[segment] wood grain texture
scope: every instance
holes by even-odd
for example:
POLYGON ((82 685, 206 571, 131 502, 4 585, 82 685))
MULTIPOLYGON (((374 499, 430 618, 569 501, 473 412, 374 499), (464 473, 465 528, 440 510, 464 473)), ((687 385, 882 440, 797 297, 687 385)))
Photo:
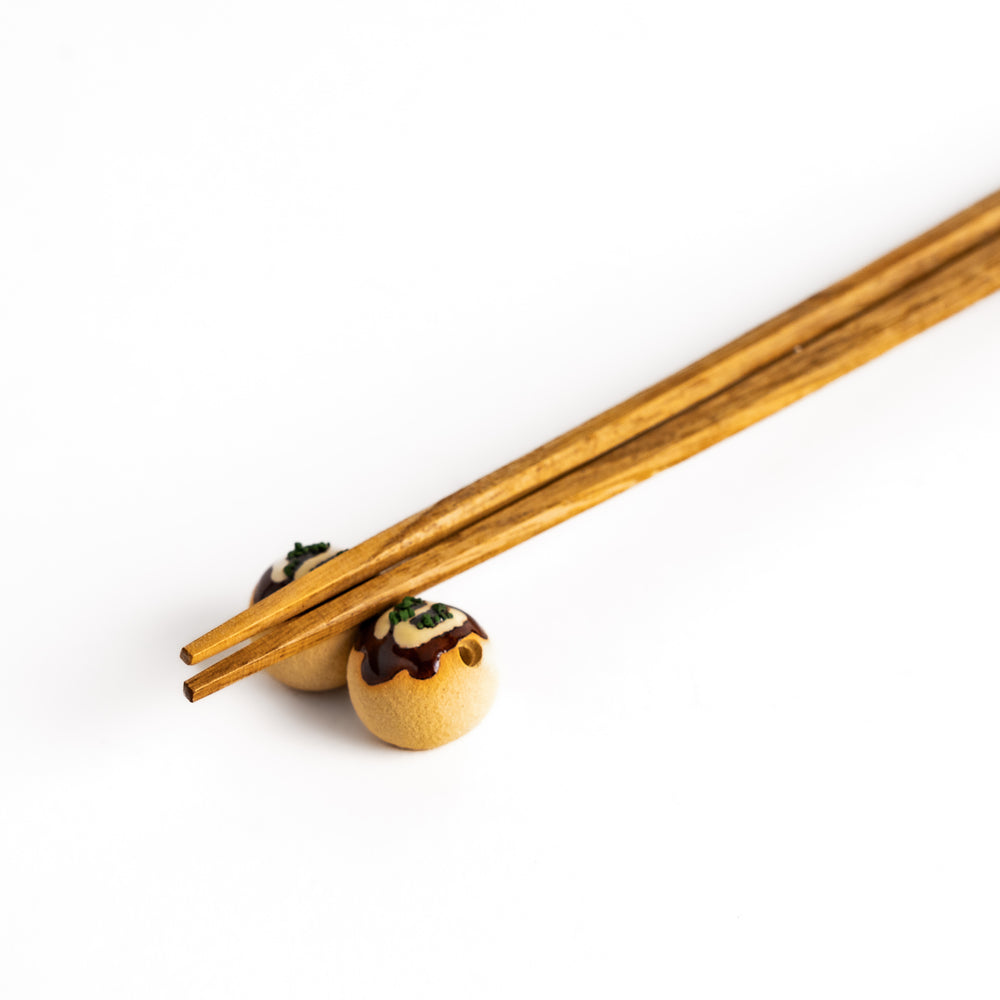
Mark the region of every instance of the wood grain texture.
POLYGON ((401 561, 426 550, 464 528, 696 404, 907 286, 1000 230, 1000 195, 999 191, 901 247, 660 382, 428 508, 401 521, 295 581, 188 644, 181 650, 182 661, 192 665, 357 585, 401 561))
POLYGON ((464 571, 750 426, 1000 288, 1000 236, 994 236, 835 328, 790 351, 706 399, 460 531, 296 619, 272 628, 242 649, 185 682, 185 695, 193 702, 337 632, 350 628, 402 598, 464 571))

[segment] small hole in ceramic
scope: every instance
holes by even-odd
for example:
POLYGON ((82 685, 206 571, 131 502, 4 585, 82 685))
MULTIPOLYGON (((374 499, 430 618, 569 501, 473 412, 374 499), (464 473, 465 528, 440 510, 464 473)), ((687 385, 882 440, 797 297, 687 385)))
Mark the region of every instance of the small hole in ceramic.
POLYGON ((476 639, 470 639, 459 646, 459 654, 463 662, 467 666, 476 666, 482 661, 483 652, 481 644, 476 639))

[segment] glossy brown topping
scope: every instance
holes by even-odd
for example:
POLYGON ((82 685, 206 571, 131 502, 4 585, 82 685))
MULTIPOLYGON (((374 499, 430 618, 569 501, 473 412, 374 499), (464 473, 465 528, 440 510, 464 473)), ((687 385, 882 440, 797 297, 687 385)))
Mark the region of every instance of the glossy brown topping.
POLYGON ((251 604, 254 604, 285 586, 290 581, 286 578, 276 583, 272 578, 272 569, 268 568, 262 576, 254 588, 251 599, 251 604))
POLYGON ((316 543, 307 547, 296 541, 294 548, 288 552, 285 558, 267 569, 254 588, 250 604, 254 604, 285 586, 293 580, 321 564, 345 550, 331 550, 330 543, 316 543))
POLYGON ((367 621, 360 627, 354 649, 364 652, 359 672, 368 685, 376 685, 390 680, 405 669, 413 678, 421 680, 430 679, 438 673, 441 655, 459 645, 463 639, 472 634, 488 639, 487 635, 473 618, 458 610, 441 604, 427 605, 418 599, 407 598, 392 610, 367 621), (398 643, 396 632, 401 628, 429 630, 428 640, 414 645, 398 643), (381 638, 377 638, 378 626, 388 615, 390 623, 381 638), (457 624, 442 632, 441 626, 453 618, 457 624), (411 612, 407 617, 400 620, 401 608, 403 616, 411 612))

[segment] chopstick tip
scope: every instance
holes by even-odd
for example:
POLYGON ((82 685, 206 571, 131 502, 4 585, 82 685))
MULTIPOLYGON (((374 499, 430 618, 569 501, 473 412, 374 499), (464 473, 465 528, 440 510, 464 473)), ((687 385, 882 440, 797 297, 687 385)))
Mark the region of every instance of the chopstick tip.
POLYGON ((194 692, 186 680, 183 685, 183 692, 188 701, 193 703, 195 699, 194 692))
POLYGON ((194 661, 194 656, 187 645, 180 650, 180 659, 187 665, 193 665, 194 661))

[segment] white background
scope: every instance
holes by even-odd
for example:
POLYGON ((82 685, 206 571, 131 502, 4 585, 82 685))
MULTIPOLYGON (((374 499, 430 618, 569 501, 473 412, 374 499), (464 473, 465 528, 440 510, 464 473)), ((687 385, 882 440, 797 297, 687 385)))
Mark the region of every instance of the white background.
POLYGON ((0 708, 0 992, 9 997, 546 997, 996 997, 1000 988, 1000 747, 997 619, 1000 297, 983 303, 738 437, 432 592, 476 615, 496 639, 503 676, 498 704, 475 733, 437 752, 410 754, 378 744, 355 719, 345 693, 303 696, 259 675, 193 706, 182 698, 179 646, 240 608, 260 572, 295 540, 354 543, 657 380, 1000 186, 996 2, 668 3, 589 2, 85 3, 5 0, 0 8, 0 308, 5 540, 3 698, 0 708))

